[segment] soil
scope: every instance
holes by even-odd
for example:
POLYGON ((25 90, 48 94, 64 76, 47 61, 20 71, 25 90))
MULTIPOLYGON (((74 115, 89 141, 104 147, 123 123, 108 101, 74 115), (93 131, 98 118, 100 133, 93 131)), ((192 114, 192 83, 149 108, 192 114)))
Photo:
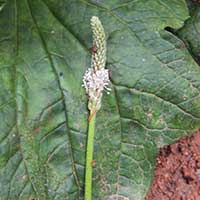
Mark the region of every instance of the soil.
POLYGON ((200 3, 200 0, 193 0, 193 2, 198 3, 200 3))
POLYGON ((153 180, 152 185, 146 197, 146 200, 200 200, 200 131, 199 131, 190 136, 182 139, 171 145, 167 145, 160 149, 160 151, 156 161, 155 175, 153 180))

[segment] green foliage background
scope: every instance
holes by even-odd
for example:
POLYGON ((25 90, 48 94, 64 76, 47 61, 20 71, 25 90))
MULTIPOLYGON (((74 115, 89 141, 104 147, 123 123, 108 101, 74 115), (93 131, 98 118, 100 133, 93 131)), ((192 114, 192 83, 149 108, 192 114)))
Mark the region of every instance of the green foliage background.
POLYGON ((199 16, 199 8, 192 7, 190 14, 185 0, 51 0, 4 0, 0 5, 0 189, 0 200, 28 200, 37 197, 41 200, 75 200, 83 198, 83 192, 86 138, 88 113, 87 108, 87 98, 81 85, 83 74, 90 64, 92 37, 90 27, 90 18, 94 15, 98 16, 101 20, 107 36, 108 50, 107 66, 112 72, 112 91, 110 95, 104 95, 101 111, 97 114, 97 129, 95 139, 95 159, 97 163, 94 169, 93 182, 93 199, 100 200, 143 200, 152 180, 156 154, 161 146, 174 142, 179 138, 200 128, 200 68, 198 64, 200 38, 198 30, 200 26, 199 16), (176 30, 182 27, 188 18, 187 24, 179 31, 172 33, 164 29, 170 27, 176 30))

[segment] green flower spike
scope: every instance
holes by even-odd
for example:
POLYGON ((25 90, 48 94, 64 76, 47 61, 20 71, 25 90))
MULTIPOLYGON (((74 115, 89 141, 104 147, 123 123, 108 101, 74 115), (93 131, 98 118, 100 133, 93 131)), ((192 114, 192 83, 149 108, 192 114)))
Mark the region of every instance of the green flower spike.
POLYGON ((88 68, 84 75, 83 80, 83 85, 85 88, 89 98, 88 103, 88 108, 90 111, 90 115, 88 120, 89 126, 88 131, 87 146, 86 161, 85 184, 85 200, 91 200, 92 194, 92 170, 93 150, 94 136, 95 126, 96 112, 100 109, 101 105, 101 101, 104 88, 109 94, 110 88, 108 88, 109 82, 109 76, 108 69, 105 69, 106 57, 106 39, 103 27, 98 17, 94 16, 91 19, 91 24, 93 35, 93 44, 92 53, 91 68, 88 68))

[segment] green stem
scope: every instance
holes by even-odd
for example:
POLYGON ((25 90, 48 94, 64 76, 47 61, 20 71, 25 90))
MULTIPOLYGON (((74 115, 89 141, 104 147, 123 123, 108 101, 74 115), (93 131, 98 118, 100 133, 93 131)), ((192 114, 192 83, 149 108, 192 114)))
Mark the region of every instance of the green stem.
POLYGON ((96 115, 96 111, 95 113, 94 110, 90 112, 89 125, 88 131, 87 144, 86 162, 85 181, 85 200, 91 200, 92 194, 92 165, 93 155, 94 139, 95 125, 96 115))

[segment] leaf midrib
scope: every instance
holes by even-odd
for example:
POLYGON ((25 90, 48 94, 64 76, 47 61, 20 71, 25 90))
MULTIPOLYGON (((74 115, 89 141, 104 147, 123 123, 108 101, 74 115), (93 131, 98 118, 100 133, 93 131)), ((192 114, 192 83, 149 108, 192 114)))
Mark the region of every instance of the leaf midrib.
POLYGON ((79 192, 80 194, 81 189, 79 180, 78 179, 77 172, 76 170, 74 158, 72 148, 71 140, 70 131, 68 123, 67 106, 65 102, 65 97, 61 84, 58 73, 52 59, 50 52, 49 52, 45 41, 40 30, 39 29, 37 22, 33 14, 29 0, 27 0, 27 3, 29 7, 30 14, 32 18, 33 22, 35 25, 37 31, 42 43, 42 46, 47 55, 48 58, 51 66, 56 78, 61 94, 61 96, 64 108, 65 118, 66 122, 66 126, 68 134, 67 135, 69 143, 68 143, 70 147, 69 147, 71 163, 72 165, 72 172, 79 192))

